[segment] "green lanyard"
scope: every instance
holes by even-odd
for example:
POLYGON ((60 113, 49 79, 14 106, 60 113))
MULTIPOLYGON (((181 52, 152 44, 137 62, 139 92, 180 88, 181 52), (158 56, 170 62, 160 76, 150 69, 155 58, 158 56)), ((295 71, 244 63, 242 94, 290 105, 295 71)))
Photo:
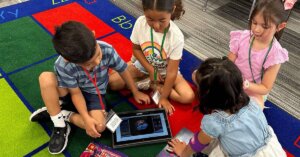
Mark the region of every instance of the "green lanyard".
MULTIPOLYGON (((166 35, 167 31, 167 29, 164 30, 163 40, 162 38, 161 48, 159 52, 160 54, 161 59, 163 60, 162 51, 163 51, 163 47, 166 35)), ((151 37, 152 51, 154 54, 154 48, 153 33, 153 28, 151 28, 150 35, 151 37)))
MULTIPOLYGON (((251 72, 252 78, 255 84, 257 82, 255 81, 253 72, 251 62, 251 50, 253 45, 254 39, 254 37, 253 37, 251 42, 250 44, 248 56, 249 60, 248 59, 249 63, 249 64, 251 72)), ((271 43, 270 41, 269 47, 264 59, 262 64, 261 75, 261 80, 262 80, 264 72, 264 70, 263 66, 266 61, 268 55, 272 47, 272 43, 273 43, 274 38, 273 36, 271 43)))
POLYGON ((154 88, 156 91, 157 85, 158 84, 157 77, 158 69, 155 67, 154 70, 154 88))
MULTIPOLYGON (((162 38, 161 48, 159 52, 160 54, 161 60, 164 60, 163 57, 162 53, 163 49, 163 47, 167 31, 167 29, 164 30, 163 40, 162 38)), ((151 39, 152 49, 152 53, 154 53, 154 48, 153 33, 153 28, 151 28, 150 33, 151 39)), ((157 71, 158 73, 157 67, 154 67, 154 79, 155 83, 157 79, 157 71)))

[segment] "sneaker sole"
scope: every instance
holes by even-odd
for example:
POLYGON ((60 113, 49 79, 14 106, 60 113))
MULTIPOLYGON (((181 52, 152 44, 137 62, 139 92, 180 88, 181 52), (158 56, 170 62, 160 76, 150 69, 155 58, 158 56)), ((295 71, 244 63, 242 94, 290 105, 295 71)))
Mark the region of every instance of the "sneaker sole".
POLYGON ((34 122, 36 121, 32 121, 32 118, 36 115, 48 109, 45 107, 43 107, 33 112, 29 118, 29 121, 34 122))
POLYGON ((67 145, 68 141, 68 137, 71 130, 71 128, 69 124, 67 123, 66 122, 67 128, 66 141, 65 140, 64 146, 61 151, 57 152, 52 152, 49 150, 49 146, 48 149, 49 153, 54 155, 62 153, 65 149, 67 145))
POLYGON ((143 90, 148 90, 150 87, 151 80, 147 78, 146 79, 136 82, 136 85, 138 89, 143 90))

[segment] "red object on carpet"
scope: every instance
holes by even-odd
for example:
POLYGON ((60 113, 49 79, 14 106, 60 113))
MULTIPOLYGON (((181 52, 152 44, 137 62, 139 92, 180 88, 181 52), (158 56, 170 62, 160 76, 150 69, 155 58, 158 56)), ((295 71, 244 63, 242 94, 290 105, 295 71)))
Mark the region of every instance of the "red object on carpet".
POLYGON ((110 44, 115 48, 117 52, 125 62, 126 62, 130 61, 132 54, 132 42, 126 38, 126 37, 119 33, 116 33, 102 39, 101 40, 106 42, 110 44))
POLYGON ((294 155, 290 153, 285 149, 284 150, 286 153, 287 157, 296 157, 294 155))
POLYGON ((70 4, 59 7, 45 11, 32 15, 32 16, 52 34, 54 34, 55 28, 55 26, 58 26, 67 21, 71 20, 81 22, 87 26, 90 30, 95 31, 95 37, 98 38, 102 36, 106 35, 115 31, 115 30, 108 25, 97 17, 84 8, 80 5, 78 3, 74 2, 75 3, 70 3, 70 4))

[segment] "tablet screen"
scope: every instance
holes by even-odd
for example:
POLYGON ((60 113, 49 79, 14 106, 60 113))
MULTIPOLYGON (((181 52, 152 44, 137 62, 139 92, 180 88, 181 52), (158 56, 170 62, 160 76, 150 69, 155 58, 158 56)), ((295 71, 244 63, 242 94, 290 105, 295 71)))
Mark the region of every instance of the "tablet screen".
POLYGON ((166 141, 172 137, 170 132, 169 125, 166 115, 165 111, 162 109, 152 109, 148 110, 141 110, 123 113, 118 113, 122 121, 120 125, 116 130, 116 131, 113 135, 113 148, 129 146, 146 143, 154 143, 159 142, 166 141))

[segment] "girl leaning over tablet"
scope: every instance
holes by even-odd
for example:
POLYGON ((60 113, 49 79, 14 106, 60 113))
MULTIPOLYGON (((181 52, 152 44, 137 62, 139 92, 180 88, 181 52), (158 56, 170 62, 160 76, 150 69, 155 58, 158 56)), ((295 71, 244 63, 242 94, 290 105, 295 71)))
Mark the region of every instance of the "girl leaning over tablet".
POLYGON ((187 145, 177 139, 172 139, 169 143, 172 149, 178 156, 183 157, 189 156, 195 152, 200 152, 202 151, 212 157, 239 156, 264 157, 287 157, 272 129, 268 124, 263 112, 262 111, 256 101, 250 99, 243 89, 243 81, 241 73, 237 66, 227 58, 220 59, 218 58, 211 58, 204 61, 196 72, 193 79, 198 88, 198 96, 200 101, 199 110, 204 116, 201 122, 201 131, 194 134, 194 136, 187 145))

